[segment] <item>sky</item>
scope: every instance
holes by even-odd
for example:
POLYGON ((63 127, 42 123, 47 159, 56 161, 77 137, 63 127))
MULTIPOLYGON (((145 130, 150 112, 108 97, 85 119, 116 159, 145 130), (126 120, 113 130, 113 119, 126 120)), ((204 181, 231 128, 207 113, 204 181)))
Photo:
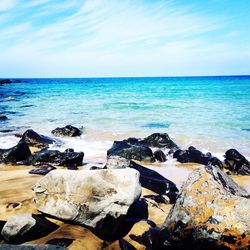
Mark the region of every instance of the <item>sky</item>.
POLYGON ((104 0, 0 0, 0 78, 55 77, 96 77, 163 76, 214 75, 250 75, 250 0, 104 0))

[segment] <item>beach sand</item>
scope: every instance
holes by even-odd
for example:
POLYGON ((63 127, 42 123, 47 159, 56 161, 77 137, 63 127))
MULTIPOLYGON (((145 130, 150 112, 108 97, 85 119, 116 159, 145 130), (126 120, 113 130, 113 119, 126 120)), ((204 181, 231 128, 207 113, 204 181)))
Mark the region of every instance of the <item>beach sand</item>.
MULTIPOLYGON (((27 172, 33 167, 27 166, 10 166, 2 165, 0 168, 0 221, 5 221, 13 215, 17 214, 28 213, 38 214, 33 201, 33 195, 32 186, 43 176, 36 175, 32 175, 27 172), (13 207, 14 203, 16 203, 17 207, 13 207)), ((81 226, 68 224, 54 219, 48 219, 58 225, 58 228, 47 236, 25 243, 44 244, 51 240, 60 239, 66 239, 71 243, 68 248, 73 250, 78 249, 120 249, 118 240, 110 244, 100 239, 87 229, 81 226)), ((177 184, 178 188, 186 180, 189 173, 194 169, 201 166, 197 164, 181 164, 172 162, 167 166, 162 166, 162 164, 152 164, 147 167, 155 170, 177 184)), ((157 204, 152 201, 148 203, 149 219, 155 222, 158 227, 160 227, 164 221, 171 207, 169 204, 157 204)), ((129 233, 123 238, 137 249, 145 249, 145 247, 136 241, 131 239, 131 235, 140 236, 150 228, 146 221, 142 221, 135 224, 129 233)), ((250 176, 233 176, 233 178, 238 184, 246 189, 250 192, 250 176)), ((153 192, 143 188, 142 196, 150 194, 154 194, 153 192)), ((89 164, 82 169, 89 167, 89 164)))

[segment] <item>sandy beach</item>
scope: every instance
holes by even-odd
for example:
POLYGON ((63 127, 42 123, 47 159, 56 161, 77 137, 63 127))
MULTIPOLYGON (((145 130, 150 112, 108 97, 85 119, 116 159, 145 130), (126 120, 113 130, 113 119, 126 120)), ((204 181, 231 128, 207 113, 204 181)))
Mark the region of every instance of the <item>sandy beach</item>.
MULTIPOLYGON (((33 185, 40 179, 44 177, 38 175, 34 175, 27 173, 34 167, 30 166, 21 166, 1 165, 0 170, 0 221, 6 221, 13 215, 26 213, 39 214, 34 204, 34 194, 32 190, 33 185)), ((44 237, 24 243, 31 244, 44 244, 50 242, 58 242, 63 241, 68 247, 71 250, 80 249, 78 250, 87 249, 120 249, 118 240, 112 243, 106 242, 100 239, 87 229, 81 226, 68 224, 51 218, 49 219, 59 227, 56 230, 44 237)), ((174 182, 179 188, 185 182, 188 176, 193 170, 202 166, 199 164, 182 164, 173 162, 164 165, 159 163, 155 164, 144 165, 160 173, 160 174, 174 182)), ((159 228, 162 225, 172 205, 168 204, 157 204, 152 200, 148 208, 149 214, 148 219, 154 222, 159 228)), ((123 238, 137 249, 146 249, 146 247, 130 237, 132 235, 142 236, 149 228, 149 226, 146 221, 140 221, 134 225, 130 232, 123 238)), ((242 187, 250 192, 250 176, 233 176, 233 179, 242 187)), ((151 194, 157 195, 155 193, 144 188, 141 197, 151 194)), ((80 169, 88 169, 91 164, 91 162, 80 169)))

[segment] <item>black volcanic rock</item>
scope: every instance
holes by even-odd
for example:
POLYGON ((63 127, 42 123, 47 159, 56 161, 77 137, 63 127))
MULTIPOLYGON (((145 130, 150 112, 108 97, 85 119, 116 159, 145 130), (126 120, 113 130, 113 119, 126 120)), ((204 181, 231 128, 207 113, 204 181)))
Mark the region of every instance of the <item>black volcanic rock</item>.
POLYGON ((58 150, 52 150, 44 149, 30 156, 26 161, 22 162, 22 164, 33 165, 39 165, 48 164, 60 166, 81 166, 83 161, 84 153, 82 152, 67 152, 67 149, 65 152, 61 152, 58 150))
POLYGON ((155 161, 154 158, 152 150, 149 147, 138 144, 131 144, 131 140, 129 138, 128 140, 118 141, 114 141, 113 145, 112 145, 111 149, 108 150, 107 153, 108 156, 115 156, 115 155, 126 158, 127 159, 132 159, 142 161, 148 161, 153 162, 155 161))
POLYGON ((33 169, 29 171, 30 174, 45 175, 51 171, 56 169, 56 168, 50 165, 45 165, 43 166, 42 166, 38 168, 33 169))
POLYGON ((174 152, 173 157, 174 158, 178 159, 176 160, 182 163, 197 163, 205 165, 212 165, 217 166, 221 168, 223 168, 223 165, 221 161, 217 158, 212 156, 211 153, 204 154, 200 151, 196 149, 197 148, 191 146, 191 147, 188 148, 188 150, 181 150, 179 149, 174 152))
POLYGON ((0 163, 16 163, 20 161, 26 160, 31 154, 31 152, 28 146, 25 141, 21 140, 20 140, 18 144, 15 146, 11 148, 7 149, 0 149, 0 163))
MULTIPOLYGON (((107 154, 108 156, 112 156, 117 155, 128 159, 132 159, 142 161, 148 161, 153 162, 155 161, 155 157, 151 149, 151 148, 164 149, 169 149, 173 152, 177 150, 179 148, 170 138, 167 133, 155 133, 143 139, 131 137, 122 141, 114 141, 112 147, 108 150, 107 154)), ((164 161, 166 160, 163 154, 157 151, 156 155, 157 156, 159 161, 164 161)))
POLYGON ((132 161, 131 162, 130 167, 135 169, 140 172, 140 180, 142 187, 144 187, 156 193, 163 195, 167 195, 172 203, 174 202, 177 196, 178 190, 178 189, 175 184, 171 181, 167 179, 155 171, 147 168, 136 163, 132 161))
POLYGON ((51 133, 56 136, 66 136, 73 137, 80 136, 81 134, 81 133, 80 129, 77 128, 73 126, 69 125, 66 126, 61 128, 59 128, 59 127, 53 130, 52 131, 51 133))
POLYGON ((9 79, 0 79, 0 85, 2 85, 11 83, 13 82, 9 79))
POLYGON ((235 149, 228 149, 230 150, 226 151, 225 156, 224 167, 232 172, 232 173, 242 175, 250 175, 250 162, 242 155, 235 149))
POLYGON ((140 144, 150 147, 165 148, 171 149, 178 148, 177 144, 174 143, 170 138, 167 133, 154 133, 147 137, 142 140, 139 141, 140 144))
POLYGON ((17 79, 0 79, 0 86, 5 84, 16 83, 26 82, 28 81, 24 81, 17 79))
POLYGON ((168 160, 167 159, 166 156, 162 150, 158 150, 154 152, 154 156, 156 160, 160 162, 164 162, 168 160))
POLYGON ((30 146, 38 147, 40 148, 47 147, 51 144, 52 144, 56 142, 55 140, 46 136, 38 134, 38 133, 31 129, 29 129, 22 135, 22 139, 30 146))

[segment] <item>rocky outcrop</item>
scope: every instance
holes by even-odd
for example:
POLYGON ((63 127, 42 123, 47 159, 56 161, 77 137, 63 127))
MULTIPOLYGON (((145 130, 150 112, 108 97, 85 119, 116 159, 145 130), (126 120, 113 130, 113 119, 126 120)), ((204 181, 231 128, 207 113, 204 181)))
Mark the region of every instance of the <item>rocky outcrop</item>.
POLYGON ((100 232, 104 224, 109 225, 109 232, 113 227, 122 222, 118 219, 127 214, 132 204, 139 199, 141 192, 141 186, 139 180, 139 172, 132 169, 121 169, 117 170, 113 169, 107 169, 98 171, 88 170, 76 171, 58 170, 54 170, 37 182, 33 189, 35 193, 35 203, 38 210, 44 213, 48 214, 57 218, 69 221, 83 225, 100 232))
POLYGON ((125 140, 121 141, 115 141, 112 146, 107 153, 108 157, 112 155, 117 155, 125 158, 130 159, 141 161, 147 161, 154 162, 156 159, 162 162, 166 160, 166 155, 162 152, 157 151, 155 157, 151 148, 157 149, 169 149, 173 152, 178 149, 178 146, 169 138, 168 134, 164 133, 155 133, 143 139, 137 138, 129 138, 125 140))
POLYGON ((157 240, 158 244, 158 249, 180 249, 249 249, 250 245, 250 201, 249 194, 241 188, 228 176, 221 170, 213 166, 207 166, 195 170, 191 173, 187 181, 182 188, 176 202, 165 221, 161 230, 160 236, 157 240))
POLYGON ((114 142, 111 148, 107 152, 108 157, 116 155, 128 159, 132 159, 140 161, 146 161, 153 162, 155 161, 152 150, 148 147, 143 145, 137 144, 131 144, 130 140, 125 140, 123 141, 114 141, 114 142))
POLYGON ((45 175, 49 173, 51 171, 56 169, 56 168, 50 165, 44 165, 46 166, 42 166, 38 168, 33 169, 29 171, 30 174, 45 175))
POLYGON ((29 146, 36 147, 40 148, 49 147, 49 145, 54 143, 57 142, 53 139, 43 135, 38 134, 38 133, 31 129, 28 129, 22 136, 22 140, 26 142, 29 146))
POLYGON ((66 148, 65 152, 61 152, 57 150, 50 150, 44 149, 30 156, 27 160, 22 162, 22 164, 31 165, 38 165, 49 164, 59 166, 81 166, 83 161, 84 153, 82 152, 75 152, 71 150, 69 152, 66 148))
POLYGON ((24 81, 16 79, 0 79, 0 86, 5 84, 16 83, 26 82, 28 81, 24 81))
POLYGON ((13 82, 9 79, 0 79, 0 83, 3 84, 7 83, 11 83, 13 82))
POLYGON ((217 158, 212 156, 211 153, 204 154, 200 151, 196 149, 197 148, 191 146, 191 147, 188 148, 188 150, 181 150, 179 149, 174 152, 173 157, 174 158, 178 159, 176 160, 182 163, 189 163, 189 162, 202 164, 205 165, 211 164, 212 165, 220 167, 218 168, 223 168, 223 165, 221 161, 217 158))
POLYGON ((147 137, 142 140, 139 140, 139 143, 146 146, 151 147, 161 148, 170 149, 176 149, 178 148, 177 144, 174 143, 170 138, 167 133, 155 133, 147 137))
POLYGON ((15 146, 11 148, 7 149, 0 149, 0 163, 16 163, 20 161, 26 160, 31 154, 31 152, 27 144, 22 140, 20 140, 18 144, 15 146))
POLYGON ((234 174, 245 175, 250 175, 250 162, 242 155, 235 149, 228 149, 230 150, 226 151, 225 156, 224 166, 226 169, 232 171, 230 172, 234 174))
POLYGON ((77 128, 73 126, 69 125, 66 126, 61 128, 59 128, 59 127, 53 130, 52 131, 51 133, 56 136, 66 136, 73 137, 80 136, 81 134, 81 133, 80 129, 77 128))
POLYGON ((38 215, 26 214, 17 214, 19 215, 15 215, 8 219, 1 232, 1 234, 3 237, 5 241, 13 243, 19 243, 38 238, 42 237, 56 229, 57 227, 55 224, 49 221, 43 217, 38 215))

